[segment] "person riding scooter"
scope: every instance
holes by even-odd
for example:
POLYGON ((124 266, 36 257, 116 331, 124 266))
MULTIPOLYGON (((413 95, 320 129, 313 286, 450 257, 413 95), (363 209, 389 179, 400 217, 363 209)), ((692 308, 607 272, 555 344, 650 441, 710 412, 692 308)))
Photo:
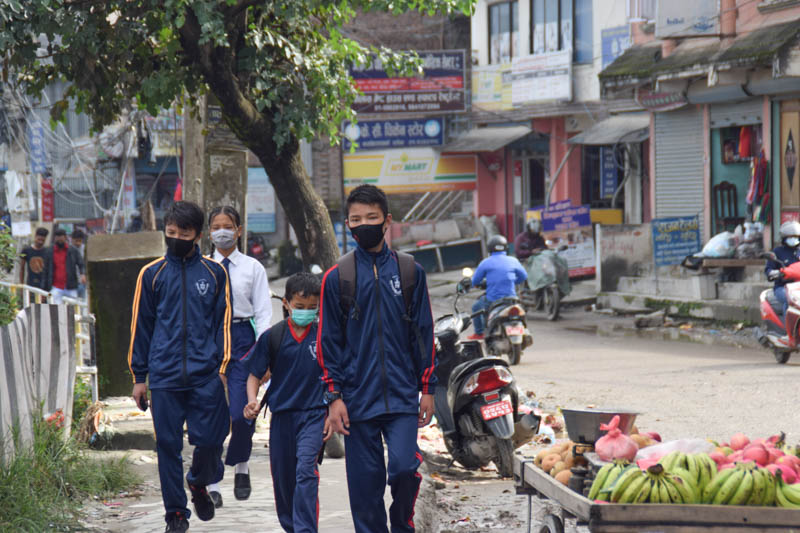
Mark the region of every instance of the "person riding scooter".
POLYGON ((765 272, 769 281, 774 281, 774 295, 780 301, 783 306, 783 319, 788 308, 788 304, 785 285, 790 282, 785 280, 780 271, 781 268, 786 267, 800 260, 800 222, 794 221, 786 221, 780 227, 781 245, 774 248, 773 253, 775 254, 777 261, 771 259, 767 261, 765 272))
POLYGON ((542 224, 540 220, 536 219, 531 219, 526 224, 526 231, 522 232, 515 238, 514 247, 514 251, 517 257, 520 261, 524 261, 530 257, 533 253, 547 248, 545 240, 541 234, 542 224))
MULTIPOLYGON (((518 259, 507 255, 508 244, 506 238, 500 235, 495 235, 489 239, 488 246, 490 256, 481 262, 471 280, 471 285, 476 286, 482 283, 485 279, 487 283, 486 293, 477 300, 472 308, 473 313, 488 310, 495 301, 502 299, 516 296, 516 285, 527 280, 527 273, 518 259)), ((471 340, 480 340, 484 338, 485 318, 482 313, 474 317, 473 325, 475 333, 467 338, 471 340)))

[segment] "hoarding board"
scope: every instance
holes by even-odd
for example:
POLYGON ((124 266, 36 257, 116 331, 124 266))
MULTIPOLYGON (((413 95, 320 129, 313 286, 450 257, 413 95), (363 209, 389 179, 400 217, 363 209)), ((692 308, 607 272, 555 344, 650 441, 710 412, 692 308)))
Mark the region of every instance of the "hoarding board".
POLYGON ((247 230, 254 233, 274 233, 276 229, 276 213, 275 192, 264 169, 260 167, 250 167, 248 171, 246 202, 247 230))
POLYGON ((427 118, 423 119, 391 120, 366 120, 355 123, 345 122, 343 146, 346 151, 350 150, 354 141, 357 145, 356 151, 391 148, 401 148, 419 146, 439 146, 443 144, 444 126, 442 118, 427 118))
POLYGON ((560 100, 570 100, 572 96, 572 49, 568 49, 559 51, 514 58, 512 65, 512 102, 514 106, 545 101, 560 100))
POLYGON ((512 106, 512 63, 501 63, 503 64, 490 65, 482 67, 472 67, 472 105, 479 111, 493 111, 510 110, 512 106))
POLYGON ((719 0, 671 0, 657 2, 657 8, 655 34, 656 38, 667 38, 710 35, 719 35, 719 17, 720 13, 719 0))
POLYGON ((697 216, 691 217, 675 217, 655 219, 651 221, 652 231, 654 263, 658 266, 663 266, 680 264, 686 256, 699 252, 701 248, 699 221, 697 216))
POLYGON ((528 210, 526 218, 539 218, 542 222, 542 234, 550 243, 550 247, 554 249, 566 244, 567 249, 558 253, 567 260, 570 277, 593 276, 596 271, 593 230, 591 222, 589 205, 577 206, 571 206, 566 201, 557 203, 559 209, 535 210, 528 210))
POLYGON ((602 69, 609 65, 627 49, 631 46, 630 26, 628 25, 614 27, 601 30, 601 43, 602 69))

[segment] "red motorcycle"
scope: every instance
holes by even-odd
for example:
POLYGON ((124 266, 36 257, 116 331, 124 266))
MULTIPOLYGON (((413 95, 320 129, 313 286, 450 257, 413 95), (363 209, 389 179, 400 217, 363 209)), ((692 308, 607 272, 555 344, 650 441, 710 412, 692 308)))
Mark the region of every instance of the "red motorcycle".
MULTIPOLYGON (((800 350, 800 332, 797 328, 800 324, 800 283, 800 261, 789 266, 780 269, 780 278, 788 282, 785 287, 788 306, 784 323, 783 312, 783 303, 775 297, 774 289, 767 289, 760 294, 760 311, 762 323, 758 340, 766 349, 771 349, 777 362, 783 364, 787 362, 793 352, 800 350)), ((774 260, 774 254, 766 253, 766 257, 774 260)))

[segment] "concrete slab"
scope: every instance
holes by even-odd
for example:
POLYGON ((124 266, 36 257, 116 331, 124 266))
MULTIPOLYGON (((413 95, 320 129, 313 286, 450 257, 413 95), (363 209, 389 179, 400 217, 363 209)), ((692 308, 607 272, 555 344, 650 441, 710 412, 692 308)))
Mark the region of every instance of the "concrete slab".
POLYGON ((663 298, 647 296, 639 294, 614 292, 616 293, 598 293, 597 304, 599 308, 608 308, 627 313, 637 313, 647 310, 653 311, 664 308, 669 316, 725 321, 747 322, 756 323, 760 320, 758 300, 745 300, 741 301, 727 300, 701 300, 682 298, 663 298))

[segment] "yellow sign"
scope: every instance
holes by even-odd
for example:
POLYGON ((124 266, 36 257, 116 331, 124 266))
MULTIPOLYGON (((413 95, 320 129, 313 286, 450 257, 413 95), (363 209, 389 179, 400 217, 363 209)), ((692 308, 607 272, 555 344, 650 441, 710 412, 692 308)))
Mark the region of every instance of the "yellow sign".
POLYGON ((512 67, 511 62, 481 67, 473 67, 472 76, 472 105, 479 111, 499 111, 512 109, 512 85, 511 81, 512 67))
POLYGON ((370 183, 382 188, 386 193, 404 193, 431 192, 453 190, 475 190, 477 173, 476 158, 474 154, 451 154, 443 155, 431 148, 411 148, 357 153, 344 155, 344 183, 346 193, 361 184, 370 183))

